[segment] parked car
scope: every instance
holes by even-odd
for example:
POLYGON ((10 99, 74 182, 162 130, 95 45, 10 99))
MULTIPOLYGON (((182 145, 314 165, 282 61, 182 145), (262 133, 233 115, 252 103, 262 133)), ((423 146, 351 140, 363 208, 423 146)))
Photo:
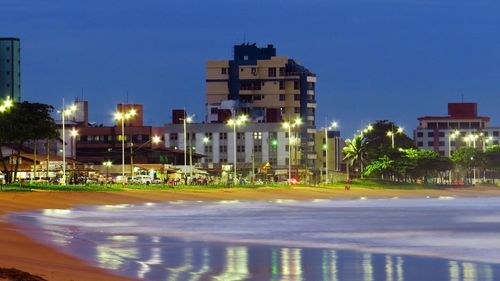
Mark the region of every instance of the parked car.
POLYGON ((151 176, 147 175, 135 175, 131 180, 130 182, 133 184, 144 184, 148 185, 152 183, 153 182, 153 178, 151 176))

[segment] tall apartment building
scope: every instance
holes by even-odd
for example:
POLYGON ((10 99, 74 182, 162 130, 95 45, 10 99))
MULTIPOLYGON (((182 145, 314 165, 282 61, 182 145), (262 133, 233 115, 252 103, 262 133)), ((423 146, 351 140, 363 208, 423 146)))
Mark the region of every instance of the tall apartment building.
POLYGON ((315 91, 316 75, 296 61, 285 56, 277 56, 275 48, 271 45, 260 49, 254 44, 243 44, 234 46, 234 55, 232 60, 211 60, 206 63, 206 104, 207 110, 206 123, 223 123, 233 114, 243 113, 248 115, 254 123, 275 123, 300 117, 303 123, 300 130, 301 136, 302 165, 306 165, 312 169, 315 165, 316 155, 314 151, 315 133, 315 112, 316 106, 315 91))
POLYGON ((448 103, 448 115, 444 116, 425 116, 418 118, 419 122, 419 126, 414 132, 414 138, 417 148, 424 149, 434 150, 444 156, 448 156, 455 150, 461 146, 468 145, 474 145, 478 148, 486 147, 490 145, 498 145, 500 140, 500 127, 489 127, 490 118, 485 116, 478 116, 478 108, 476 103, 448 103), (465 138, 470 135, 477 135, 476 140, 472 143, 465 138), (452 134, 457 131, 460 133, 458 137, 453 137, 452 134))
POLYGON ((8 97, 16 102, 20 102, 21 98, 20 69, 20 40, 17 38, 0 38, 0 100, 4 100, 8 97))

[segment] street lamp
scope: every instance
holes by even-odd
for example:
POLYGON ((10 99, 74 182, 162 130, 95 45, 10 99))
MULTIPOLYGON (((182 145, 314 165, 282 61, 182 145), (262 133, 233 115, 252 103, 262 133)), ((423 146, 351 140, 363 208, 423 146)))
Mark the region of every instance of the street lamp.
MULTIPOLYGON (((460 136, 460 132, 457 130, 452 133, 450 132, 448 136, 448 157, 451 157, 451 141, 460 136)), ((449 172, 449 181, 451 184, 452 178, 451 169, 449 172)))
POLYGON ((387 132, 387 136, 391 137, 392 149, 396 148, 395 147, 395 134, 398 133, 400 134, 404 132, 404 129, 400 127, 398 128, 397 129, 395 133, 394 131, 394 127, 392 127, 391 131, 389 131, 387 132))
POLYGON ((185 112, 184 113, 184 118, 180 118, 183 122, 183 127, 184 135, 183 133, 184 149, 184 179, 186 179, 187 175, 187 124, 192 122, 193 120, 194 119, 190 116, 187 116, 185 112))
POLYGON ((62 109, 58 112, 61 114, 62 118, 62 133, 63 145, 62 149, 63 167, 62 184, 66 186, 66 153, 65 124, 65 118, 66 116, 70 116, 74 113, 75 113, 77 109, 76 105, 73 104, 66 108, 64 103, 64 99, 63 98, 62 109))
POLYGON ((6 96, 8 97, 3 101, 1 102, 0 107, 0 113, 2 113, 6 111, 13 106, 13 103, 11 99, 10 100, 10 96, 6 96))
POLYGON ((122 183, 124 186, 125 182, 125 143, 124 124, 125 120, 131 119, 132 118, 137 114, 136 110, 132 108, 127 112, 116 112, 114 116, 116 120, 121 122, 121 131, 122 151, 122 183))
POLYGON ((233 156, 234 165, 233 174, 233 182, 236 182, 237 174, 237 159, 236 138, 236 127, 241 126, 246 122, 247 122, 247 118, 248 119, 246 115, 240 115, 242 116, 234 117, 228 120, 227 124, 233 128, 233 156))
POLYGON ((130 156, 131 174, 132 179, 134 176, 134 171, 133 162, 134 164, 133 158, 134 152, 137 151, 144 146, 149 143, 157 144, 161 142, 161 137, 159 136, 153 136, 151 139, 137 147, 134 151, 133 147, 133 143, 131 142, 130 156))
POLYGON ((338 127, 338 123, 335 121, 331 123, 329 127, 325 127, 324 129, 325 137, 325 142, 324 146, 325 152, 325 170, 326 168, 325 177, 326 177, 325 182, 327 185, 328 181, 328 141, 328 130, 336 129, 338 127))
POLYGON ((283 123, 282 127, 288 130, 288 150, 289 154, 288 163, 288 181, 290 186, 292 184, 291 179, 291 132, 292 128, 300 126, 302 124, 302 120, 300 118, 296 118, 294 122, 293 123, 289 122, 288 121, 283 123))
POLYGON ((487 151, 486 150, 486 143, 489 143, 493 141, 493 137, 492 136, 486 137, 488 138, 483 137, 482 141, 483 139, 483 152, 487 151))
POLYGON ((108 182, 109 174, 109 169, 112 165, 112 161, 108 160, 108 161, 103 162, 103 166, 107 167, 106 168, 106 183, 108 182))
POLYGON ((70 134, 72 141, 72 150, 73 168, 73 183, 76 183, 76 175, 75 171, 76 165, 75 163, 76 159, 76 138, 78 135, 78 130, 75 130, 77 129, 73 127, 71 131, 70 130, 70 134))

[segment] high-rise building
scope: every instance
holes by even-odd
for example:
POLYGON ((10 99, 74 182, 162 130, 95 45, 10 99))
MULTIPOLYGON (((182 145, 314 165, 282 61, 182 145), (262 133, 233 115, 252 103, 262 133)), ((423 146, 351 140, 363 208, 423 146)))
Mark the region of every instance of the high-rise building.
POLYGON ((260 48, 253 44, 234 45, 234 55, 232 60, 211 60, 206 63, 206 102, 207 110, 206 123, 222 123, 234 114, 247 114, 253 122, 273 123, 294 120, 299 116, 303 123, 300 130, 301 149, 303 156, 300 163, 311 168, 315 166, 316 155, 314 150, 315 134, 315 112, 316 106, 315 91, 316 75, 296 61, 285 56, 277 56, 275 48, 271 44, 264 48, 260 48))
POLYGON ((17 38, 0 38, 0 100, 6 99, 8 97, 14 101, 19 102, 21 101, 20 66, 20 40, 17 38))

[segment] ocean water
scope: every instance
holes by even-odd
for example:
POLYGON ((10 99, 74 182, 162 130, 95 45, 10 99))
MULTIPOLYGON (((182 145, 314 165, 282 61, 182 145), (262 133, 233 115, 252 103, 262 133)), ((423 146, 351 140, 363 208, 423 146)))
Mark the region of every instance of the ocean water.
POLYGON ((143 280, 311 280, 415 281, 428 280, 470 281, 479 280, 491 281, 500 280, 500 198, 441 198, 401 199, 317 200, 304 201, 280 200, 250 202, 240 201, 225 201, 211 202, 177 201, 166 203, 149 203, 133 205, 85 206, 67 210, 52 209, 8 215, 7 221, 20 225, 24 232, 59 247, 68 253, 82 258, 98 266, 126 276, 143 280))

